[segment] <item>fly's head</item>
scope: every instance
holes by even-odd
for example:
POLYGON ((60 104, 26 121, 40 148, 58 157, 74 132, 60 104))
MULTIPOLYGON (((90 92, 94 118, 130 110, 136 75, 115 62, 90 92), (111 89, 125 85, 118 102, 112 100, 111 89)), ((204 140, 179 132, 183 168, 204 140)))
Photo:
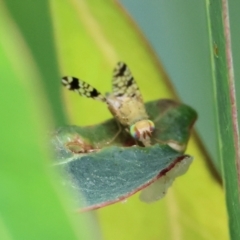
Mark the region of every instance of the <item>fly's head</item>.
POLYGON ((147 119, 138 121, 130 126, 130 133, 132 137, 138 141, 142 142, 144 146, 150 146, 151 144, 150 137, 151 139, 152 132, 153 132, 155 127, 154 123, 150 120, 145 120, 147 119))

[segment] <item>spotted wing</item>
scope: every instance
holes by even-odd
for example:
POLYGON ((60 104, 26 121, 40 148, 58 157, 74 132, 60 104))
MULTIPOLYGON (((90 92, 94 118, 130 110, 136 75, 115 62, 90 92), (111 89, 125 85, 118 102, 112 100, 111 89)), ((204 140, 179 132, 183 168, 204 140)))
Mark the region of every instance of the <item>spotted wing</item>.
POLYGON ((118 62, 115 68, 114 67, 112 82, 113 93, 115 97, 123 97, 138 98, 138 99, 143 101, 142 96, 138 87, 130 70, 126 64, 122 62, 118 62))
POLYGON ((87 83, 75 77, 66 76, 62 78, 62 84, 68 89, 72 91, 74 91, 78 93, 82 96, 89 98, 94 98, 92 99, 98 100, 104 102, 106 101, 106 98, 96 89, 87 83))

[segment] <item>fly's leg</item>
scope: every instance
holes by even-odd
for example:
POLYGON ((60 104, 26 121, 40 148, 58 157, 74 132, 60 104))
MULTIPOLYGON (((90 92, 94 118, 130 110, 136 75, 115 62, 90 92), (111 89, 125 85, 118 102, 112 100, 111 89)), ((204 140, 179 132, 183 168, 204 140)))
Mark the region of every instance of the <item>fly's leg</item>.
POLYGON ((118 136, 122 131, 122 127, 118 121, 116 121, 118 127, 118 131, 117 132, 112 139, 110 139, 107 143, 107 144, 111 144, 118 136))

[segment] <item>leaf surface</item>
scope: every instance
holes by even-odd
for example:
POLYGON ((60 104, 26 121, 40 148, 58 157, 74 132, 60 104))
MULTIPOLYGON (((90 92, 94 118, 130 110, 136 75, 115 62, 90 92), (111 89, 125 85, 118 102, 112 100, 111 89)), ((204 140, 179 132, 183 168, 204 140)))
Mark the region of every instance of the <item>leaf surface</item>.
POLYGON ((163 197, 168 187, 177 176, 186 171, 192 160, 189 156, 183 156, 182 153, 184 151, 188 141, 191 127, 196 119, 196 112, 188 106, 166 99, 147 103, 146 108, 150 117, 154 122, 156 128, 152 137, 154 143, 159 143, 150 147, 140 147, 136 146, 128 147, 115 147, 114 145, 124 146, 136 144, 127 132, 123 130, 111 141, 118 131, 119 127, 115 119, 109 120, 102 124, 96 126, 86 127, 69 126, 60 128, 57 132, 52 140, 53 145, 56 151, 59 164, 58 165, 65 173, 67 180, 63 184, 76 191, 79 204, 85 202, 82 207, 85 209, 94 209, 118 201, 122 200, 150 184, 160 178, 164 178, 163 182, 158 188, 163 190, 154 189, 158 200, 159 190, 163 197), (166 175, 169 171, 174 169, 175 172, 168 180, 166 175), (163 143, 173 146, 181 151, 175 151, 163 143), (78 146, 79 154, 75 154, 78 146), (88 153, 83 155, 80 153, 88 153))

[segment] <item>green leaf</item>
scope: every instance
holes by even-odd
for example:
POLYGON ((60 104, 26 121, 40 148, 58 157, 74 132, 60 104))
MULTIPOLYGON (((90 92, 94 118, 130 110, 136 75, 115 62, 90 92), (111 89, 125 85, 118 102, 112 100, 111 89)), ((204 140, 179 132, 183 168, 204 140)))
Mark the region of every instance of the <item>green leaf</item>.
POLYGON ((83 156, 79 155, 75 155, 71 158, 57 164, 57 168, 64 174, 62 182, 64 186, 74 191, 76 198, 77 205, 85 210, 91 210, 111 204, 118 201, 121 201, 151 184, 155 184, 155 181, 163 179, 158 185, 158 189, 153 189, 158 192, 153 193, 154 200, 148 196, 148 201, 155 201, 163 197, 175 178, 186 172, 193 159, 187 155, 183 156, 178 152, 165 145, 156 145, 146 148, 134 146, 129 148, 117 147, 108 147, 103 149, 96 153, 91 153, 83 156))
POLYGON ((45 93, 45 97, 50 107, 49 110, 53 115, 55 121, 57 125, 62 125, 65 118, 61 109, 60 103, 59 90, 59 84, 55 79, 59 79, 59 73, 58 69, 54 43, 53 37, 53 30, 51 21, 51 17, 49 14, 49 0, 36 1, 38 2, 29 1, 24 3, 20 2, 16 2, 9 0, 5 0, 6 6, 14 21, 17 23, 19 30, 25 39, 26 43, 27 44, 32 55, 35 60, 38 67, 38 73, 41 77, 40 84, 42 86, 45 93))
MULTIPOLYGON (((71 212, 72 209, 68 208, 69 202, 62 188, 58 188, 56 183, 59 178, 56 174, 50 167, 51 156, 48 150, 45 131, 50 126, 51 116, 48 111, 48 106, 45 104, 43 92, 39 83, 40 81, 39 70, 31 54, 29 49, 16 24, 9 14, 2 0, 0 6, 0 38, 1 86, 0 102, 1 116, 1 122, 0 126, 1 138, 0 150, 1 154, 0 163, 0 219, 1 239, 92 239, 92 233, 85 231, 86 222, 81 219, 75 219, 71 212), (79 232, 79 225, 84 227, 79 232)), ((22 3, 26 8, 28 4, 22 3)), ((30 20, 28 24, 33 24, 30 20)))
MULTIPOLYGON (((168 144, 177 150, 177 151, 184 152, 186 148, 188 140, 190 136, 190 131, 197 117, 196 112, 190 107, 186 105, 178 103, 172 100, 166 99, 162 99, 146 103, 145 106, 148 113, 149 117, 155 124, 155 129, 152 136, 152 144, 159 143, 164 144, 168 144)), ((130 135, 125 130, 120 128, 115 119, 111 119, 103 123, 97 124, 99 125, 85 127, 69 126, 59 128, 55 133, 56 137, 53 139, 54 147, 57 151, 59 148, 59 141, 63 142, 65 146, 73 150, 73 152, 90 152, 111 145, 118 145, 129 146, 135 144, 135 142, 130 135), (119 134, 119 128, 121 131, 119 134)))
POLYGON ((239 239, 240 233, 240 224, 239 183, 240 181, 239 176, 240 148, 238 126, 236 103, 235 88, 232 57, 228 9, 228 0, 222 1, 210 1, 207 7, 209 22, 210 43, 212 66, 212 72, 216 105, 217 121, 217 126, 219 141, 219 147, 222 166, 224 184, 226 191, 226 198, 229 217, 229 226, 231 239, 239 239))
POLYGON ((67 180, 64 180, 64 185, 76 192, 78 205, 85 209, 93 209, 105 206, 111 203, 122 200, 159 179, 157 183, 158 189, 148 190, 142 198, 149 202, 156 200, 165 195, 168 187, 176 177, 186 171, 192 160, 189 157, 180 155, 185 150, 189 137, 191 128, 196 119, 196 112, 187 106, 167 99, 150 102, 146 104, 146 109, 155 125, 155 130, 152 137, 152 142, 158 144, 148 147, 129 147, 125 148, 113 147, 109 147, 109 145, 131 145, 135 144, 129 133, 123 131, 116 136, 119 127, 114 118, 96 126, 85 127, 69 126, 60 128, 57 132, 52 140, 53 145, 57 155, 57 166, 62 169, 65 173, 67 180), (88 153, 87 155, 75 154, 72 152, 83 153, 88 153), (167 144, 178 151, 175 151, 162 143, 167 144), (169 171, 175 172, 171 175, 169 171), (156 193, 149 193, 154 190, 156 193))

